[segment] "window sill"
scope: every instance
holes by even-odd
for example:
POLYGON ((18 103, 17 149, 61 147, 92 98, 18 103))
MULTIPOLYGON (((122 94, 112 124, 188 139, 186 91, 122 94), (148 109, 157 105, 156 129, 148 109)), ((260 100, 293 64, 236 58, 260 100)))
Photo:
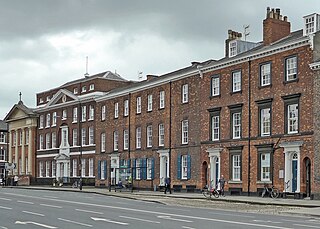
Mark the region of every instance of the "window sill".
POLYGON ((210 95, 209 98, 210 99, 220 98, 221 96, 221 94, 216 94, 218 95, 210 95))
POLYGON ((185 102, 181 102, 182 106, 184 104, 188 104, 190 102, 187 101, 185 102))
POLYGON ((272 84, 267 84, 269 85, 260 85, 259 84, 258 89, 271 88, 272 86, 272 84))
POLYGON ((73 121, 72 124, 78 123, 77 122, 77 121, 73 121))
POLYGON ((290 83, 297 82, 298 84, 299 80, 297 77, 296 79, 290 80, 285 80, 283 83, 284 85, 290 83))
POLYGON ((273 183, 269 180, 267 181, 257 181, 257 184, 271 184, 273 183))
POLYGON ((238 94, 242 94, 242 90, 238 91, 234 91, 230 92, 230 95, 238 94))
POLYGON ((166 108, 164 107, 159 107, 159 110, 164 110, 166 108))
POLYGON ((136 115, 140 115, 141 113, 142 112, 137 112, 136 115))
POLYGON ((236 181, 230 180, 232 181, 228 181, 229 184, 242 184, 242 181, 236 181))

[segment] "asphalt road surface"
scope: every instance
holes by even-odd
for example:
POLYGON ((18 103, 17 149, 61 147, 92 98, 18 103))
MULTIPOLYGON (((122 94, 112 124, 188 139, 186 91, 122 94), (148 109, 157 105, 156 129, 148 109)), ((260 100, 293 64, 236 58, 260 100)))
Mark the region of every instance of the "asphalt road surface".
POLYGON ((264 228, 287 229, 292 228, 296 229, 305 228, 320 228, 320 219, 315 219, 300 217, 261 214, 202 208, 194 207, 170 206, 158 203, 92 194, 88 193, 56 191, 30 190, 19 189, 0 189, 0 229, 11 229, 15 228, 28 229, 56 228, 73 229, 91 228, 124 229, 142 229, 147 228, 158 229, 211 229, 215 228, 220 229, 243 229, 264 228))

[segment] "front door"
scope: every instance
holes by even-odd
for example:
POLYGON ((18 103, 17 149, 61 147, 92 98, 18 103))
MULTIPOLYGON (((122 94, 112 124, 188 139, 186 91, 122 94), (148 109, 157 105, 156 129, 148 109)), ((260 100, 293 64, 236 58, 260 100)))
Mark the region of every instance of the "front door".
POLYGON ((306 196, 309 197, 310 197, 311 191, 311 163, 309 158, 307 158, 306 162, 305 166, 306 164, 306 196))
POLYGON ((292 164, 292 192, 295 192, 297 189, 297 177, 298 173, 297 175, 298 169, 297 160, 296 153, 293 157, 292 164))

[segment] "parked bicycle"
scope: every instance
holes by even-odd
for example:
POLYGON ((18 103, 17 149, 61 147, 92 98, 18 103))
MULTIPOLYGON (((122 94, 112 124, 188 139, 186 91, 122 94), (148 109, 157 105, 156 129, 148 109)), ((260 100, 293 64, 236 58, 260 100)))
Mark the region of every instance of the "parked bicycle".
POLYGON ((279 196, 279 190, 273 186, 270 189, 266 183, 264 186, 264 189, 262 193, 262 198, 267 195, 272 198, 278 198, 279 196))
POLYGON ((218 190, 214 188, 209 189, 205 187, 206 188, 202 189, 202 193, 207 199, 211 199, 212 196, 216 197, 214 198, 219 198, 220 194, 218 190))

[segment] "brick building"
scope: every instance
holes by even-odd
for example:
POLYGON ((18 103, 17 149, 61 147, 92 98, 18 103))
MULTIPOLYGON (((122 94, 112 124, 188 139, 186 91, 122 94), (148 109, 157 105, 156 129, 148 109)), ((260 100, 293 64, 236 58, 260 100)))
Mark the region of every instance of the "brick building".
POLYGON ((19 185, 28 185, 35 182, 35 158, 36 134, 38 115, 33 111, 35 110, 28 107, 20 100, 17 104, 15 104, 6 116, 4 120, 8 125, 9 138, 8 139, 9 145, 7 162, 15 164, 16 168, 10 171, 8 171, 8 175, 11 176, 17 175, 19 178, 19 185))
POLYGON ((5 162, 7 162, 8 142, 8 127, 7 123, 1 120, 0 121, 0 177, 4 177, 6 175, 5 172, 5 162))
POLYGON ((87 73, 84 78, 69 82, 57 88, 42 92, 37 94, 37 107, 36 111, 39 116, 37 135, 37 149, 36 153, 37 161, 36 167, 37 173, 37 183, 42 184, 50 184, 58 182, 69 183, 83 177, 83 184, 93 184, 95 176, 94 169, 95 153, 96 149, 95 140, 96 120, 95 115, 96 105, 95 98, 103 95, 112 89, 129 84, 131 83, 116 74, 109 71, 90 76, 87 73))
POLYGON ((241 34, 229 30, 229 38, 226 43, 226 57, 201 70, 204 76, 201 85, 202 110, 201 129, 201 146, 203 180, 205 184, 212 180, 212 185, 216 185, 219 177, 223 174, 228 182, 227 189, 232 194, 260 194, 265 184, 273 185, 285 193, 291 193, 298 197, 306 196, 314 198, 318 198, 320 192, 317 177, 319 162, 314 159, 319 157, 315 145, 317 132, 314 128, 314 115, 318 105, 315 96, 318 89, 310 64, 316 68, 314 53, 319 46, 319 15, 313 14, 305 17, 305 29, 292 32, 287 17, 282 17, 279 9, 267 9, 267 18, 263 21, 263 41, 252 46, 247 50, 239 49, 241 34), (309 21, 313 21, 311 30, 309 21))

